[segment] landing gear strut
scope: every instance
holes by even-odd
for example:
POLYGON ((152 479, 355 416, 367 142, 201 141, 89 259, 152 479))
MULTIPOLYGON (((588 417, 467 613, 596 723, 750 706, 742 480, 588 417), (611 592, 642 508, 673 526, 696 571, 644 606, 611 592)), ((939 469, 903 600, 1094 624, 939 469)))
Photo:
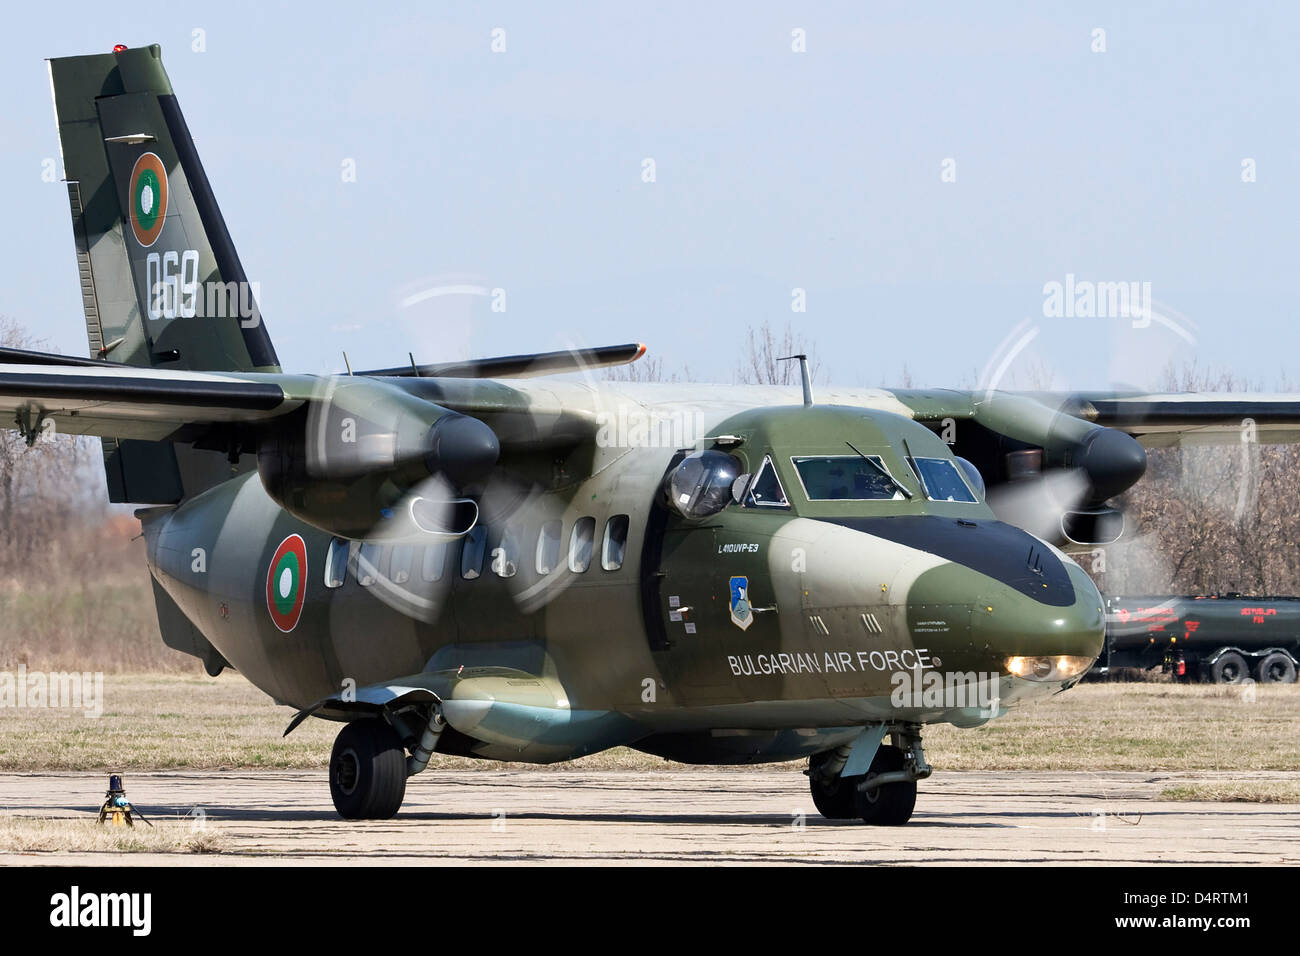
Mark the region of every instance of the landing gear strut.
POLYGON ((915 806, 918 780, 928 777, 933 771, 924 758, 919 724, 899 724, 888 727, 892 743, 879 745, 867 773, 844 777, 841 772, 847 762, 851 748, 847 746, 811 756, 808 773, 813 801, 819 812, 828 819, 850 819, 856 817, 871 825, 897 826, 908 822, 915 806))

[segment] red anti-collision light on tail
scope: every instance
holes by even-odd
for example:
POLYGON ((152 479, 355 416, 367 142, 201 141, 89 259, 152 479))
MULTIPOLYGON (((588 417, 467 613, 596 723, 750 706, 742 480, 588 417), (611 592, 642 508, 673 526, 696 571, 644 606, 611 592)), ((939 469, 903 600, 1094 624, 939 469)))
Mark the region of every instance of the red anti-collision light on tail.
POLYGON ((127 50, 129 48, 125 45, 121 44, 117 44, 113 46, 112 51, 114 53, 119 53, 127 50))

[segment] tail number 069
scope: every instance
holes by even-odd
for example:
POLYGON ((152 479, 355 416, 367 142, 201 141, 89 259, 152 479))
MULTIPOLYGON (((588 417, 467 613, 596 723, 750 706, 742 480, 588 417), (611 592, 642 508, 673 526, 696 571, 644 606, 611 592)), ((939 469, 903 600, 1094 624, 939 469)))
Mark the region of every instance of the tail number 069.
POLYGON ((148 291, 148 312, 150 319, 193 318, 200 307, 199 256, 197 250, 186 250, 180 253, 175 251, 155 252, 148 253, 146 257, 146 284, 148 291))

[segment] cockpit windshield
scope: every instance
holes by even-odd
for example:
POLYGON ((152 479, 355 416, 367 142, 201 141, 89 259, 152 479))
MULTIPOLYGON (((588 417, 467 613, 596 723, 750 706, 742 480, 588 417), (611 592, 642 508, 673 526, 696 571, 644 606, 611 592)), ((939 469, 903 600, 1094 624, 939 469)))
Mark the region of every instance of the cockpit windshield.
POLYGON ((792 459, 809 500, 898 500, 904 497, 897 483, 892 479, 879 456, 844 455, 819 457, 796 457, 792 459))
POLYGON ((912 458, 927 495, 931 500, 975 503, 977 499, 959 473, 953 461, 940 458, 912 458))

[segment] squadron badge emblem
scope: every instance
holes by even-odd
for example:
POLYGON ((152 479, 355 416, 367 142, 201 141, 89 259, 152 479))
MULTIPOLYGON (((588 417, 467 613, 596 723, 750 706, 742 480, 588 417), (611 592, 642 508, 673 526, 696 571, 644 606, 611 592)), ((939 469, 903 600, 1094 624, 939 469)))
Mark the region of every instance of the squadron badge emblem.
POLYGON ((753 614, 748 597, 748 579, 744 576, 732 576, 730 580, 730 614, 732 622, 742 630, 746 630, 753 623, 753 614))

